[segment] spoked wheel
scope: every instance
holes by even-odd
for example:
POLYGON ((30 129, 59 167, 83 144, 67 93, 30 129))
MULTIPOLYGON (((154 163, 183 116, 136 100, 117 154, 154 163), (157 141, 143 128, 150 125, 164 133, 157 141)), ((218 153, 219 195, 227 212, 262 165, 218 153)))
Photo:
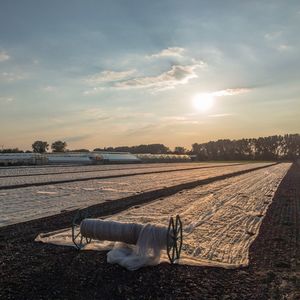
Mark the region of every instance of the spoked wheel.
POLYGON ((180 257, 181 250, 182 246, 182 223, 180 219, 179 215, 177 215, 175 220, 175 222, 173 217, 170 218, 168 229, 167 240, 167 251, 168 257, 171 263, 172 264, 176 262, 180 257))
POLYGON ((89 238, 83 237, 80 231, 80 225, 83 220, 88 217, 88 211, 86 210, 78 210, 76 214, 73 219, 72 224, 72 240, 76 248, 79 249, 83 248, 85 245, 90 243, 91 242, 91 238, 89 238))

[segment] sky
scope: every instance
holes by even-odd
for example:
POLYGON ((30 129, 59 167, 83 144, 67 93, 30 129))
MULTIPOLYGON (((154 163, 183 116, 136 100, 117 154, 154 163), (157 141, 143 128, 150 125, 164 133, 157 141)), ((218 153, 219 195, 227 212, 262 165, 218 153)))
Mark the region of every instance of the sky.
POLYGON ((66 141, 69 149, 87 148, 92 150, 97 147, 162 143, 170 147, 183 146, 191 148, 191 144, 226 138, 235 139, 290 133, 300 133, 300 0, 274 1, 169 0, 63 0, 26 0, 0 0, 0 148, 18 147, 26 151, 36 139, 46 141, 50 144, 57 140, 66 141))

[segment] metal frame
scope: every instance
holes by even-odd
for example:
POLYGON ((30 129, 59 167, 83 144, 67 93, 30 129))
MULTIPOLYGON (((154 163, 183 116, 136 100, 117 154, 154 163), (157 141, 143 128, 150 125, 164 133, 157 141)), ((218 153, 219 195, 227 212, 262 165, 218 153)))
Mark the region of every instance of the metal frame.
POLYGON ((182 246, 183 237, 182 236, 182 223, 180 218, 179 215, 176 215, 175 223, 173 217, 170 218, 168 229, 167 238, 167 251, 168 257, 171 263, 172 264, 176 262, 180 257, 182 246))
POLYGON ((80 230, 80 225, 82 221, 83 220, 88 217, 89 213, 88 214, 88 210, 78 210, 76 214, 73 219, 72 224, 72 240, 75 246, 78 250, 82 249, 85 245, 90 243, 92 239, 84 237, 81 233, 80 230), (85 239, 85 243, 83 242, 85 239))

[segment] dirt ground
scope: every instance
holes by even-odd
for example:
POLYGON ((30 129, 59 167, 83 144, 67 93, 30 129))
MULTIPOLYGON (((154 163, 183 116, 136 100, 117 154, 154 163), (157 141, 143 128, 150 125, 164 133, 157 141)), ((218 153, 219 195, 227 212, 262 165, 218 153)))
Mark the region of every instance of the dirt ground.
MULTIPOLYGON (((66 227, 70 224, 73 214, 69 212, 54 216, 28 222, 0 228, 0 299, 155 299, 159 298, 168 299, 300 299, 300 184, 300 166, 294 164, 281 183, 275 195, 272 203, 262 224, 259 235, 250 248, 250 265, 246 268, 231 270, 207 267, 198 267, 164 264, 154 267, 148 267, 132 272, 126 270, 119 266, 106 263, 106 252, 84 251, 79 252, 69 247, 61 247, 33 242, 38 233, 66 227)), ((101 209, 101 214, 112 213, 107 203, 105 209, 101 209)), ((138 197, 152 197, 149 193, 145 196, 138 197)))

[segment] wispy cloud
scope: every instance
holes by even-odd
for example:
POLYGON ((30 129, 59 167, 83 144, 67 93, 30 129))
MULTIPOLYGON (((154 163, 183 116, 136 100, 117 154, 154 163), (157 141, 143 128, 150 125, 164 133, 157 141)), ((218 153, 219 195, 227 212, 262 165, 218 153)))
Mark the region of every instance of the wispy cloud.
POLYGON ((216 114, 208 115, 208 117, 215 118, 219 118, 232 116, 233 114, 228 113, 224 113, 222 114, 216 114))
POLYGON ((10 56, 6 53, 8 52, 2 51, 0 51, 0 62, 2 62, 6 61, 10 59, 10 56))
POLYGON ((23 79, 25 78, 24 74, 19 73, 7 72, 4 72, 0 73, 0 81, 7 82, 12 82, 23 79))
POLYGON ((184 54, 185 49, 180 47, 171 47, 164 49, 157 53, 150 55, 146 56, 146 57, 151 59, 152 58, 171 57, 182 57, 183 52, 184 54))
POLYGON ((266 33, 264 36, 264 37, 268 42, 273 49, 275 49, 280 52, 284 52, 289 51, 293 49, 293 46, 288 43, 287 42, 284 38, 283 32, 281 31, 275 31, 277 32, 266 33))
POLYGON ((282 36, 282 31, 277 31, 275 32, 271 32, 267 33, 264 35, 265 39, 271 41, 269 40, 273 40, 277 39, 282 36))
POLYGON ((137 76, 126 79, 130 74, 131 76, 134 74, 133 70, 129 71, 119 72, 114 72, 106 71, 105 75, 102 74, 100 77, 94 78, 90 77, 89 83, 90 85, 95 84, 95 85, 99 84, 99 86, 95 86, 92 88, 83 92, 84 95, 89 95, 96 94, 101 91, 108 88, 125 89, 133 89, 148 88, 153 89, 157 91, 174 88, 175 86, 184 84, 188 83, 191 79, 199 77, 196 73, 196 68, 202 67, 203 63, 195 60, 195 64, 185 65, 173 65, 169 70, 162 73, 156 76, 143 76, 137 77, 137 76))
POLYGON ((184 116, 165 116, 167 117, 162 117, 161 120, 164 121, 184 121, 188 119, 184 116))
POLYGON ((181 131, 185 128, 190 128, 190 126, 197 126, 204 122, 201 122, 197 120, 189 120, 185 118, 182 119, 178 118, 177 120, 170 117, 168 121, 165 116, 153 122, 148 122, 140 126, 135 126, 131 128, 129 128, 124 131, 124 135, 128 136, 132 136, 150 134, 158 135, 163 132, 172 132, 176 131, 177 134, 179 129, 181 131))
POLYGON ((85 79, 85 82, 89 85, 94 86, 98 84, 112 82, 121 80, 126 79, 135 73, 137 71, 134 69, 130 70, 124 71, 116 71, 106 70, 96 74, 94 74, 85 79))
POLYGON ((42 89, 43 91, 48 92, 53 92, 57 91, 57 87, 49 85, 48 86, 44 86, 42 89))
POLYGON ((238 95, 246 93, 247 93, 251 90, 248 88, 230 88, 232 89, 227 89, 214 92, 210 93, 209 94, 216 97, 231 96, 238 95))
POLYGON ((99 108, 88 108, 84 110, 83 113, 84 114, 90 116, 99 116, 101 115, 102 117, 103 113, 103 110, 99 108))
POLYGON ((105 90, 105 87, 101 87, 102 86, 98 87, 94 87, 90 89, 84 91, 83 94, 83 95, 90 96, 88 95, 93 95, 97 94, 102 91, 105 90))
POLYGON ((69 137, 68 137, 61 139, 67 141, 67 143, 70 142, 76 142, 80 141, 85 140, 90 137, 91 137, 91 134, 85 134, 81 135, 77 135, 69 137))
POLYGON ((153 88, 159 90, 169 88, 173 88, 178 85, 182 84, 186 84, 190 80, 198 77, 196 73, 196 69, 202 65, 196 64, 194 65, 176 65, 172 66, 170 70, 164 72, 156 76, 151 76, 139 77, 132 79, 119 82, 115 84, 115 87, 128 89, 133 88, 153 88))
POLYGON ((289 51, 292 50, 292 46, 287 44, 281 44, 277 46, 277 50, 281 52, 289 51))
MULTIPOLYGON (((106 89, 139 89, 144 88, 151 89, 155 91, 160 91, 173 88, 179 85, 186 84, 192 79, 198 77, 196 70, 197 68, 206 66, 203 61, 195 58, 184 55, 185 49, 180 47, 169 47, 157 53, 146 56, 146 58, 161 58, 165 57, 178 58, 175 63, 174 59, 169 70, 164 71, 157 75, 148 75, 149 71, 149 61, 144 61, 144 67, 138 69, 143 70, 143 73, 138 73, 136 69, 133 68, 128 70, 118 71, 106 70, 96 74, 91 75, 84 79, 84 83, 91 87, 82 93, 85 95, 91 95, 96 94, 106 89)), ((161 61, 154 61, 161 68, 161 61)))
POLYGON ((5 103, 9 103, 15 100, 14 99, 13 97, 1 96, 0 97, 0 102, 5 103))

